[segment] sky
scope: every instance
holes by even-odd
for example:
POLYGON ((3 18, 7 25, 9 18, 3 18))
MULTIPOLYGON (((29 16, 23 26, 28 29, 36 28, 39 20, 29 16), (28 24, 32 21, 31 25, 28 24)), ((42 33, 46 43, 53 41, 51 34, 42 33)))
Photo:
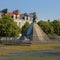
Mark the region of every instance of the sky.
POLYGON ((60 0, 0 0, 0 10, 5 9, 3 8, 8 8, 8 11, 12 11, 17 9, 20 10, 21 14, 22 13, 28 12, 26 13, 36 12, 39 19, 42 20, 40 19, 46 20, 51 19, 49 20, 60 19, 60 0))

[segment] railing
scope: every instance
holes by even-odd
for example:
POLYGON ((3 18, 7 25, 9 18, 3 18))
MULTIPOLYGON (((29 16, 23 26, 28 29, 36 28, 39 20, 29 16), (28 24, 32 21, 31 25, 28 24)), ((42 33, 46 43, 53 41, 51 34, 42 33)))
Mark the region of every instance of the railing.
MULTIPOLYGON (((20 37, 0 37, 0 44, 20 44, 21 42, 19 39, 20 37)), ((51 43, 54 43, 55 42, 56 43, 56 42, 60 42, 60 36, 50 37, 50 41, 47 41, 47 43, 50 43, 51 42, 51 43)), ((33 44, 35 42, 35 43, 38 43, 39 42, 40 43, 41 41, 39 42, 39 40, 36 39, 36 40, 34 40, 32 39, 31 41, 32 41, 33 44), (33 41, 32 40, 33 40, 33 41)), ((23 40, 23 42, 27 43, 26 42, 29 42, 29 40, 26 40, 25 41, 23 40)), ((34 37, 37 38, 37 36, 34 37)), ((43 43, 44 41, 42 42, 43 43)))
POLYGON ((0 37, 0 43, 5 44, 16 44, 18 40, 18 38, 16 37, 0 37))

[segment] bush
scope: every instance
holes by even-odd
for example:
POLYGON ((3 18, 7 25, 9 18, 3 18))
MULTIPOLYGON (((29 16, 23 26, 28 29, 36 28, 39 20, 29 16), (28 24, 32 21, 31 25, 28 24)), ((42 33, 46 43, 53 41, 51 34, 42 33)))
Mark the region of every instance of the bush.
POLYGON ((21 34, 22 33, 26 32, 25 31, 29 26, 30 25, 29 22, 26 22, 22 28, 21 34))

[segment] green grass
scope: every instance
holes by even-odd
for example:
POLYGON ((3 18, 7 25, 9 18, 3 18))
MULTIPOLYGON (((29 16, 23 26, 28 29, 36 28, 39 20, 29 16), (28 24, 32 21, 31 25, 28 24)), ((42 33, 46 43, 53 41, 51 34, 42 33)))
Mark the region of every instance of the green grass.
POLYGON ((29 55, 19 56, 14 58, 2 59, 0 60, 60 60, 60 57, 50 56, 41 56, 30 54, 29 55))
MULTIPOLYGON (((6 45, 0 45, 0 55, 5 55, 13 52, 14 51, 25 51, 38 50, 49 50, 57 48, 57 49, 60 48, 60 43, 53 43, 55 44, 52 43, 50 44, 43 44, 37 45, 25 46, 20 46, 16 45, 18 46, 14 45, 8 45, 10 46, 6 45)), ((59 50, 59 52, 60 52, 60 51, 59 50)))
MULTIPOLYGON (((54 54, 60 53, 60 49, 59 51, 57 50, 52 50, 53 49, 57 49, 55 48, 59 49, 60 47, 60 43, 53 43, 55 44, 52 43, 50 44, 42 44, 38 45, 24 46, 20 46, 16 45, 18 46, 14 45, 8 45, 10 46, 4 45, 0 45, 0 55, 6 55, 13 52, 14 51, 25 51, 38 50, 50 50, 53 51, 50 53, 56 53, 54 54)), ((0 60, 60 60, 60 57, 54 56, 41 56, 32 54, 28 54, 28 55, 19 56, 14 58, 7 58, 3 59, 5 58, 1 59, 0 57, 0 60)))

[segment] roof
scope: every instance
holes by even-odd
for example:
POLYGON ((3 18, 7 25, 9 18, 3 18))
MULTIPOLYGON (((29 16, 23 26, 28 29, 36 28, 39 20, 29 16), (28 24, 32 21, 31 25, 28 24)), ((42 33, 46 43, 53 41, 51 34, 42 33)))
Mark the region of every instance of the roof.
POLYGON ((13 12, 9 12, 8 13, 10 16, 14 16, 14 13, 13 12))
POLYGON ((20 14, 20 11, 19 10, 15 10, 12 12, 16 15, 20 14))
POLYGON ((0 11, 1 14, 4 12, 0 11))

